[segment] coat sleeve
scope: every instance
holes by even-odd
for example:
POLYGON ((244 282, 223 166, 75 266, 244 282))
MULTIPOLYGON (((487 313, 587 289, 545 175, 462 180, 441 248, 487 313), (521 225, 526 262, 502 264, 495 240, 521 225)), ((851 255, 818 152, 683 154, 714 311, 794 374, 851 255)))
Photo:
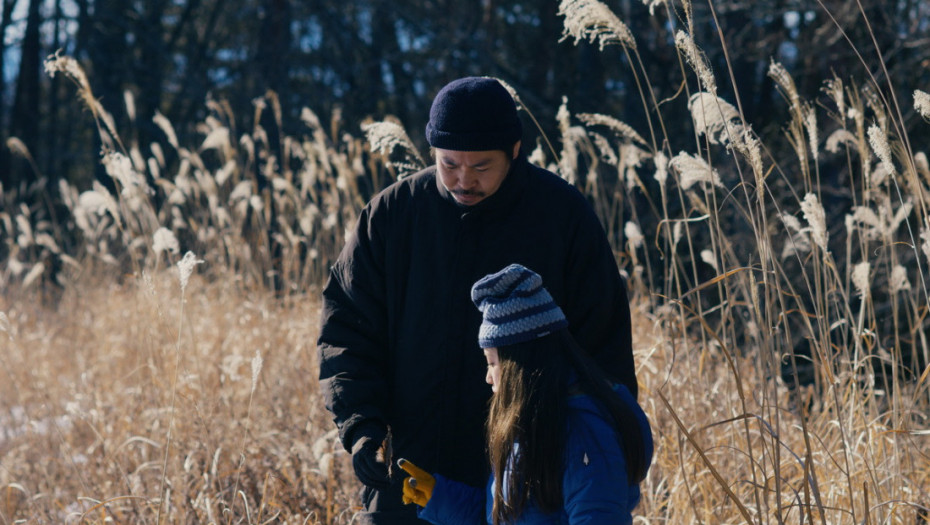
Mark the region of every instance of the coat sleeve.
POLYGON ((322 294, 321 326, 318 347, 320 388, 327 408, 333 415, 344 447, 350 451, 352 446, 352 432, 361 422, 374 422, 387 427, 385 402, 388 398, 388 341, 384 270, 384 248, 383 229, 378 226, 376 207, 371 204, 360 213, 356 228, 330 272, 330 276, 322 294))
POLYGON ((486 504, 486 489, 474 487, 449 479, 439 474, 435 475, 436 481, 432 495, 426 507, 418 510, 418 518, 439 525, 484 525, 487 521, 485 516, 486 504))
POLYGON ((638 391, 632 348, 631 315, 627 291, 623 276, 619 273, 614 254, 600 221, 585 201, 574 232, 572 246, 568 253, 565 278, 570 293, 564 306, 570 322, 570 330, 580 344, 594 359, 609 377, 624 384, 636 399, 638 391))

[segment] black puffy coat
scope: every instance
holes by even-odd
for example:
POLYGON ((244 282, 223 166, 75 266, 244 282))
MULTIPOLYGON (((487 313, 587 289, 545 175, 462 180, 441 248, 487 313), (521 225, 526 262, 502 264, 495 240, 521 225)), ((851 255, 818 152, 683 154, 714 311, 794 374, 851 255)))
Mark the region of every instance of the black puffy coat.
MULTIPOLYGON (((544 285, 568 317, 570 331, 611 376, 626 384, 635 397, 637 389, 631 345, 630 312, 625 287, 602 227, 584 196, 556 175, 530 164, 521 154, 497 191, 471 208, 459 205, 439 182, 433 166, 397 182, 378 194, 360 214, 356 230, 333 267, 324 291, 319 342, 321 390, 347 450, 351 449, 352 430, 363 421, 376 421, 391 428, 394 458, 404 457, 428 471, 481 487, 488 477, 484 428, 491 388, 484 382, 486 362, 476 339, 482 317, 470 299, 470 289, 475 281, 512 263, 519 263, 542 275, 544 285)), ((401 505, 399 475, 391 488, 382 493, 368 489, 364 499, 371 513, 362 518, 363 523, 416 523, 414 507, 401 505)))

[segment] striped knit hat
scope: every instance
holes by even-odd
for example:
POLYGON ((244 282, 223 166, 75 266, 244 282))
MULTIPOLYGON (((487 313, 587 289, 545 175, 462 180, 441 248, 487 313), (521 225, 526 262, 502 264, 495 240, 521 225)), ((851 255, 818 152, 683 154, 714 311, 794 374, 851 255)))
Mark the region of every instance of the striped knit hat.
POLYGON ((498 272, 484 277, 474 284, 471 293, 472 300, 484 316, 479 331, 479 344, 481 348, 493 348, 515 344, 532 340, 568 326, 568 322, 562 311, 542 284, 541 276, 519 264, 513 264, 498 272))

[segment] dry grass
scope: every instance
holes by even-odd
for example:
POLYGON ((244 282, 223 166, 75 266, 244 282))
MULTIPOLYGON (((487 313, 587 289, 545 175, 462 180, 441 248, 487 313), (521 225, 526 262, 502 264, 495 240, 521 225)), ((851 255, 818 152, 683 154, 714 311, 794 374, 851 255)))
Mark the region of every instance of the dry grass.
MULTIPOLYGON (((636 357, 644 406, 655 427, 657 453, 636 518, 638 523, 924 523, 930 521, 930 332, 927 269, 930 265, 930 171, 923 145, 911 144, 904 125, 905 112, 927 120, 927 93, 916 91, 911 108, 900 108, 892 86, 824 78, 822 100, 803 100, 786 68, 773 62, 768 72, 784 95, 786 155, 774 156, 741 115, 738 102, 717 96, 719 80, 686 30, 675 37, 686 83, 679 97, 657 104, 641 67, 634 36, 602 3, 562 2, 567 38, 622 46, 636 77, 649 129, 635 129, 611 115, 573 114, 566 99, 558 112, 561 151, 546 136, 531 158, 581 187, 602 219, 633 293, 636 357), (668 135, 663 116, 674 104, 691 113, 693 128, 684 137, 668 135), (821 183, 821 169, 846 172, 842 189, 821 183)), ((106 152, 102 160, 118 189, 60 187, 71 216, 58 224, 0 191, 0 226, 9 256, 0 275, 0 360, 8 379, 0 384, 0 522, 175 523, 349 523, 358 489, 316 391, 315 336, 319 285, 368 195, 424 163, 398 122, 365 123, 368 141, 339 131, 338 118, 325 127, 311 110, 303 110, 305 132, 273 146, 260 126, 231 137, 232 109, 211 101, 199 145, 180 145, 169 121, 157 115, 166 144, 125 144, 75 61, 53 56, 49 69, 70 76, 96 118, 106 152), (177 265, 186 251, 203 261, 183 288, 177 265)), ((650 1, 647 6, 690 25, 690 3, 650 1)), ((271 94, 255 111, 279 111, 271 94)))
MULTIPOLYGON (((177 271, 161 271, 150 279, 131 277, 120 285, 107 278, 66 290, 57 308, 43 308, 27 297, 5 297, 0 309, 9 317, 0 347, 6 379, 0 390, 0 520, 5 523, 316 523, 350 523, 359 489, 317 391, 315 342, 319 301, 315 294, 279 298, 269 291, 245 291, 233 277, 208 283, 195 273, 182 296, 177 271), (263 359, 253 392, 254 355, 263 359)), ((637 302, 634 314, 636 356, 644 406, 655 428, 657 454, 637 513, 642 523, 767 523, 777 515, 789 522, 862 523, 867 507, 873 523, 915 523, 930 486, 930 457, 924 452, 927 436, 891 428, 874 391, 857 389, 854 381, 839 381, 828 397, 808 386, 797 399, 779 379, 758 375, 757 355, 738 356, 720 345, 668 339, 662 321, 645 302, 637 302)), ((926 400, 907 398, 898 409, 921 419, 926 412, 926 400)))
POLYGON ((183 307, 177 271, 162 271, 150 279, 130 278, 118 285, 109 278, 66 289, 57 308, 42 308, 28 297, 4 297, 9 329, 0 343, 5 379, 0 385, 0 521, 38 523, 90 523, 347 523, 354 503, 356 486, 318 394, 315 343, 319 302, 304 296, 281 301, 268 292, 245 293, 234 279, 207 284, 195 275, 186 289, 183 307))

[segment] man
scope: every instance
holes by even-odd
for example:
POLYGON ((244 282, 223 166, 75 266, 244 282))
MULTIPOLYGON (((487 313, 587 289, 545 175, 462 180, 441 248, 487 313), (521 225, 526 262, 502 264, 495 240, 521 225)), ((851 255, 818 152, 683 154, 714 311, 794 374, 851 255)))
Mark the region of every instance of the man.
POLYGON ((484 429, 490 390, 484 382, 486 364, 475 340, 482 318, 470 302, 470 286, 481 277, 515 262, 539 272, 556 302, 562 306, 574 336, 611 377, 626 384, 635 397, 637 389, 631 346, 630 315, 626 290, 602 227, 585 198, 561 178, 529 163, 520 148, 522 128, 513 98, 497 80, 470 76, 449 83, 434 98, 425 132, 437 164, 395 183, 374 197, 360 214, 357 227, 334 266, 324 291, 319 344, 321 389, 364 490, 362 499, 367 511, 358 517, 363 524, 418 524, 414 506, 402 505, 402 475, 389 471, 392 458, 403 457, 429 471, 476 486, 483 486, 488 476, 484 429))

